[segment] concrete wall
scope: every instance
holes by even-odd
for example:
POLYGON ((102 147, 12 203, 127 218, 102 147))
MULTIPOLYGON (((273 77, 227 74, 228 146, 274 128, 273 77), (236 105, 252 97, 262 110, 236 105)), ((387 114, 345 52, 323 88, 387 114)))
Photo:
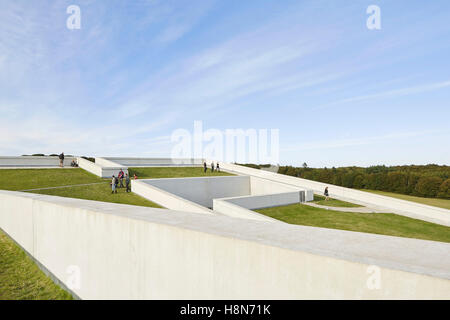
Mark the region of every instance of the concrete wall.
POLYGON ((269 180, 253 176, 250 176, 250 186, 252 195, 262 195, 278 193, 298 191, 303 191, 306 189, 284 184, 269 180))
POLYGON ((450 244, 335 230, 254 221, 100 202, 6 191, 0 191, 0 227, 69 288, 77 273, 81 282, 72 290, 83 299, 450 299, 450 244), (376 265, 380 276, 380 287, 370 289, 367 284, 373 274, 370 265, 376 265))
POLYGON ((131 180, 131 191, 139 195, 168 209, 199 213, 208 214, 214 214, 213 211, 203 206, 196 203, 183 198, 159 188, 152 185, 147 182, 149 180, 131 180))
POLYGON ((83 169, 100 177, 102 177, 102 167, 98 165, 97 164, 83 158, 78 158, 77 162, 78 162, 79 167, 83 169))
POLYGON ((302 188, 311 189, 317 193, 322 194, 327 185, 329 188, 329 193, 331 197, 364 205, 373 206, 384 210, 388 212, 394 213, 443 225, 450 226, 450 210, 421 204, 417 203, 379 195, 353 189, 341 187, 323 183, 270 172, 246 167, 227 163, 221 163, 221 167, 226 170, 240 174, 244 174, 262 178, 277 182, 283 183, 302 188))
POLYGON ((119 157, 104 157, 102 158, 96 158, 96 163, 98 159, 103 162, 108 161, 114 163, 114 166, 119 166, 121 165, 129 167, 142 167, 165 166, 200 166, 204 163, 202 159, 185 158, 141 158, 119 157))
POLYGON ((300 203, 301 198, 300 193, 305 191, 295 191, 291 192, 277 193, 272 194, 251 196, 245 196, 225 198, 219 199, 221 200, 229 202, 247 209, 258 209, 272 207, 287 205, 296 203, 300 203))
POLYGON ((184 178, 154 179, 139 180, 142 182, 187 200, 208 208, 213 208, 213 198, 221 198, 245 195, 250 195, 250 181, 249 177, 243 176, 223 176, 219 177, 206 177, 184 178))
POLYGON ((295 191, 291 192, 261 195, 255 195, 235 197, 216 199, 213 200, 213 210, 227 216, 246 219, 275 222, 282 223, 280 221, 258 213, 251 210, 256 209, 279 206, 292 204, 301 202, 301 199, 304 199, 304 194, 301 198, 301 194, 305 191, 295 191))
POLYGON ((105 167, 116 167, 120 168, 121 167, 126 168, 126 166, 125 166, 120 163, 118 163, 108 159, 99 157, 96 157, 95 159, 95 163, 100 166, 105 167))
MULTIPOLYGON (((59 158, 56 156, 49 157, 51 156, 20 156, 16 157, 12 156, 2 156, 0 159, 0 167, 59 167, 59 158)), ((64 166, 70 167, 72 160, 78 159, 74 157, 65 157, 64 162, 64 166)))
POLYGON ((213 210, 223 215, 235 218, 246 219, 261 221, 266 221, 274 223, 282 223, 281 221, 274 219, 264 215, 260 214, 259 213, 245 208, 222 199, 213 199, 213 210))
POLYGON ((82 158, 78 158, 78 163, 79 167, 100 177, 105 178, 109 178, 113 176, 114 175, 117 177, 121 169, 125 174, 129 172, 127 167, 118 167, 104 166, 107 165, 112 165, 108 161, 92 162, 82 158))

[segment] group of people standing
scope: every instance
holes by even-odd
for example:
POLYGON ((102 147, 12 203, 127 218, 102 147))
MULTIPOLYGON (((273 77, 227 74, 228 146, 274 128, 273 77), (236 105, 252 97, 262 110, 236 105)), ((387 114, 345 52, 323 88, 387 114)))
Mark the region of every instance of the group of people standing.
MULTIPOLYGON (((116 178, 114 174, 112 177, 111 186, 112 193, 117 193, 117 189, 120 188, 124 188, 123 181, 125 178, 125 183, 126 193, 131 192, 130 183, 130 178, 128 174, 129 173, 124 173, 122 169, 121 168, 117 177, 116 178)), ((134 177, 135 181, 137 179, 137 175, 135 174, 134 173, 134 177)))
MULTIPOLYGON (((220 172, 220 170, 219 163, 217 162, 215 167, 214 162, 211 162, 211 172, 218 171, 216 172, 220 172)), ((207 166, 206 162, 203 163, 204 173, 208 172, 207 171, 207 166)))

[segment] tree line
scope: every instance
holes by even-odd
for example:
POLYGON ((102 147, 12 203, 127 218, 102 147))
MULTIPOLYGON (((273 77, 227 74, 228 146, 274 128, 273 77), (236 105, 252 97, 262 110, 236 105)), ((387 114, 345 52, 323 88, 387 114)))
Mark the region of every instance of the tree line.
POLYGON ((363 167, 313 168, 303 167, 283 166, 279 167, 278 173, 350 188, 377 190, 424 197, 434 197, 450 199, 450 166, 441 166, 433 164, 427 165, 391 166, 380 165, 365 168, 363 167))

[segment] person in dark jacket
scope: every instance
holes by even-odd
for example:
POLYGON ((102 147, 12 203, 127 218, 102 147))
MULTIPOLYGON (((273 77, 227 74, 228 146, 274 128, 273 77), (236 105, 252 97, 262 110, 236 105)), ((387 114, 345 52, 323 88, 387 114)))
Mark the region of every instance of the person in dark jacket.
POLYGON ((125 177, 126 191, 127 193, 131 191, 130 188, 130 177, 128 176, 128 172, 127 174, 126 172, 125 177))
POLYGON ((123 188, 124 187, 123 183, 124 173, 122 170, 121 168, 118 176, 120 184, 119 188, 123 188))
POLYGON ((115 181, 115 191, 117 194, 118 183, 119 185, 119 180, 116 176, 115 181))
POLYGON ((59 155, 60 163, 60 167, 63 167, 64 165, 64 152, 63 152, 59 155))
POLYGON ((205 161, 203 165, 204 169, 204 173, 208 172, 207 171, 207 165, 205 161))
POLYGON ((329 200, 329 196, 328 187, 326 187, 324 191, 324 194, 326 198, 325 199, 325 200, 329 200))

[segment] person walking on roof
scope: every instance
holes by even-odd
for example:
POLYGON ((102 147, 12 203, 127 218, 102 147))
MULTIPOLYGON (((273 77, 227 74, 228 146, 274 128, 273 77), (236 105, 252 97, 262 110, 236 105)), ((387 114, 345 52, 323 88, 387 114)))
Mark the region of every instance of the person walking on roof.
POLYGON ((126 172, 125 177, 126 191, 127 193, 131 191, 130 188, 130 177, 128 176, 128 172, 127 174, 126 172))
POLYGON ((117 179, 113 174, 111 184, 112 194, 117 193, 117 188, 116 190, 117 184, 117 179))
POLYGON ((63 152, 59 155, 60 163, 60 167, 63 167, 64 165, 64 152, 63 152))
POLYGON ((328 187, 326 187, 324 191, 324 194, 326 198, 325 199, 325 200, 329 200, 329 196, 328 187))

